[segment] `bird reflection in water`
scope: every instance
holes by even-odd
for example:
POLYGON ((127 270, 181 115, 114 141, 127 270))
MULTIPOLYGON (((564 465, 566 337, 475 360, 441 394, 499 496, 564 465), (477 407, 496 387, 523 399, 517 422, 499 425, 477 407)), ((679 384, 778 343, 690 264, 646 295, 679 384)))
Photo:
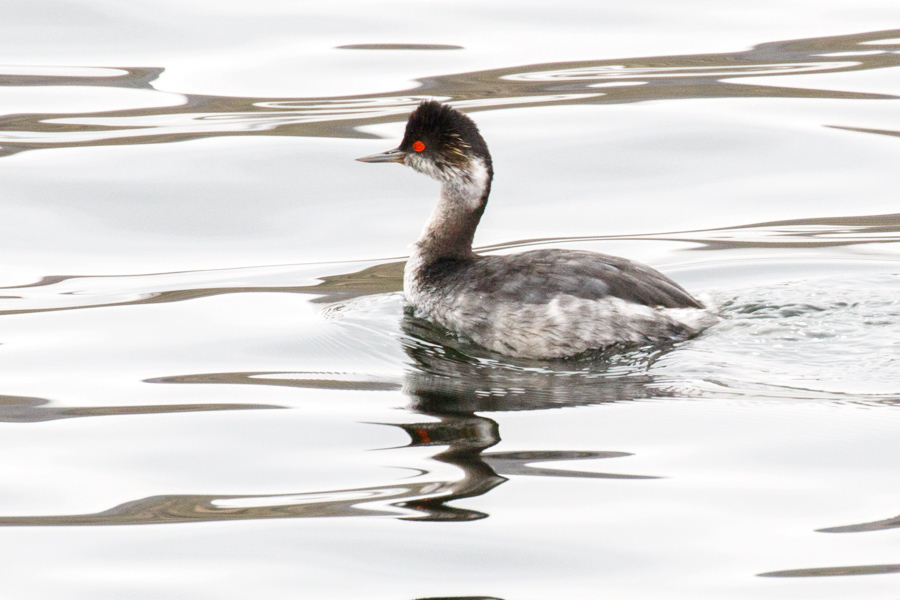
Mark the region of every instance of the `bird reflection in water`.
MULTIPOLYGON (((403 429, 411 439, 407 447, 444 447, 431 459, 459 469, 463 477, 447 481, 424 481, 406 480, 385 486, 257 496, 210 494, 152 496, 128 502, 97 514, 0 517, 0 526, 152 524, 279 518, 390 516, 407 520, 470 521, 488 517, 482 512, 452 505, 455 501, 481 496, 506 481, 508 476, 529 476, 605 479, 655 479, 648 475, 610 473, 541 467, 530 463, 619 458, 629 456, 625 451, 542 451, 490 452, 501 441, 498 422, 475 413, 569 407, 661 395, 646 372, 646 363, 666 350, 587 357, 575 362, 547 363, 512 363, 472 352, 465 344, 449 338, 408 314, 403 321, 405 350, 413 362, 402 383, 360 377, 358 381, 328 380, 324 374, 311 374, 305 379, 297 373, 219 373, 157 378, 147 382, 172 384, 203 383, 270 385, 340 389, 402 389, 410 400, 409 410, 429 418, 418 423, 386 424, 403 429)), ((18 422, 93 416, 91 412, 37 415, 49 410, 42 402, 30 401, 12 413, 18 422), (23 416, 26 409, 36 413, 23 416)), ((229 410, 229 405, 213 405, 211 410, 229 410)), ((247 409, 249 405, 233 405, 234 410, 247 409)), ((109 407, 98 414, 111 415, 109 407)), ((191 410, 202 410, 202 405, 191 406, 191 410)))
POLYGON ((462 341, 446 337, 446 333, 427 322, 408 314, 403 319, 405 351, 414 360, 414 368, 407 373, 403 391, 410 397, 412 411, 439 419, 435 422, 400 425, 412 438, 411 446, 446 445, 447 449, 432 458, 457 467, 465 474, 444 495, 405 503, 409 507, 426 513, 416 518, 435 520, 469 520, 488 516, 481 513, 447 506, 452 501, 481 495, 506 481, 509 475, 611 479, 652 479, 652 476, 603 473, 535 467, 529 463, 624 457, 629 453, 604 451, 551 451, 485 452, 500 441, 499 426, 494 420, 475 414, 481 412, 525 410, 594 404, 647 396, 649 379, 646 375, 606 378, 611 362, 588 356, 580 364, 561 361, 557 363, 519 361, 511 365, 507 357, 493 356, 462 341), (591 365, 595 369, 572 370, 573 366, 591 365))

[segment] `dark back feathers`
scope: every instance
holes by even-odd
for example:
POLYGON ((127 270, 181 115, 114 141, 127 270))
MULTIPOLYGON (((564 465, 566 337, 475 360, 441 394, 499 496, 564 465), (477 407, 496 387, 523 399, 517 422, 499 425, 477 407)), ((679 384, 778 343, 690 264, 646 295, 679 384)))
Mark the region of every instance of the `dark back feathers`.
POLYGON ((571 250, 536 250, 507 256, 480 256, 473 259, 437 261, 428 267, 425 276, 436 289, 445 289, 449 294, 460 293, 482 295, 494 302, 513 302, 545 305, 561 294, 592 300, 613 297, 644 306, 672 308, 703 308, 702 304, 676 283, 652 268, 621 258, 591 252, 571 250))

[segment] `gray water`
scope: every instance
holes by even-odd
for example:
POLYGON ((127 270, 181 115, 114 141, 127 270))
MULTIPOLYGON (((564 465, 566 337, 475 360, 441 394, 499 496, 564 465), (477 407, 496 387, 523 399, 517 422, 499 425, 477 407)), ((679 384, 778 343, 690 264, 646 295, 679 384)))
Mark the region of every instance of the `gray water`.
POLYGON ((49 0, 0 6, 0 369, 0 593, 8 598, 303 598, 442 599, 659 598, 885 599, 900 595, 900 217, 897 198, 900 151, 900 9, 890 1, 741 3, 471 3, 119 2, 49 0), (402 263, 436 199, 436 183, 398 166, 363 165, 352 158, 395 147, 409 111, 425 97, 448 101, 472 114, 491 147, 497 175, 476 244, 494 254, 541 247, 579 248, 621 255, 651 264, 718 308, 723 320, 699 337, 666 347, 613 350, 563 362, 514 361, 490 355, 403 313, 402 263))

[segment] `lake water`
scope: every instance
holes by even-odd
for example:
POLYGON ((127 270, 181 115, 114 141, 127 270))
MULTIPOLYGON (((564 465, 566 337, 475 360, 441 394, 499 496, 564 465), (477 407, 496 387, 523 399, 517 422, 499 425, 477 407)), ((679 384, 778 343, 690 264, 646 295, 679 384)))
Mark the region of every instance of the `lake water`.
POLYGON ((6 598, 425 599, 886 599, 900 595, 900 7, 895 0, 730 3, 641 1, 618 5, 582 2, 265 2, 50 0, 0 5, 0 453, 0 590, 6 598), (486 357, 403 313, 402 260, 434 204, 437 183, 403 168, 355 163, 353 158, 395 147, 410 109, 426 97, 448 101, 472 114, 492 149, 496 172, 492 198, 475 241, 483 251, 500 253, 540 247, 580 248, 622 255, 653 265, 717 307, 723 320, 696 340, 548 364, 486 357))

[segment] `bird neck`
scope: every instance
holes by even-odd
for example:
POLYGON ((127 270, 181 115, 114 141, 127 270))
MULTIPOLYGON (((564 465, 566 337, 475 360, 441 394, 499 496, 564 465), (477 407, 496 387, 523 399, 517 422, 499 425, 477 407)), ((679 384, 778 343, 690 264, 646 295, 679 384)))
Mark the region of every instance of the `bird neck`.
POLYGON ((470 168, 452 177, 443 180, 439 199, 416 245, 416 253, 427 262, 443 258, 457 258, 464 259, 473 257, 472 245, 475 232, 486 206, 491 186, 492 174, 491 165, 475 159, 470 168))

